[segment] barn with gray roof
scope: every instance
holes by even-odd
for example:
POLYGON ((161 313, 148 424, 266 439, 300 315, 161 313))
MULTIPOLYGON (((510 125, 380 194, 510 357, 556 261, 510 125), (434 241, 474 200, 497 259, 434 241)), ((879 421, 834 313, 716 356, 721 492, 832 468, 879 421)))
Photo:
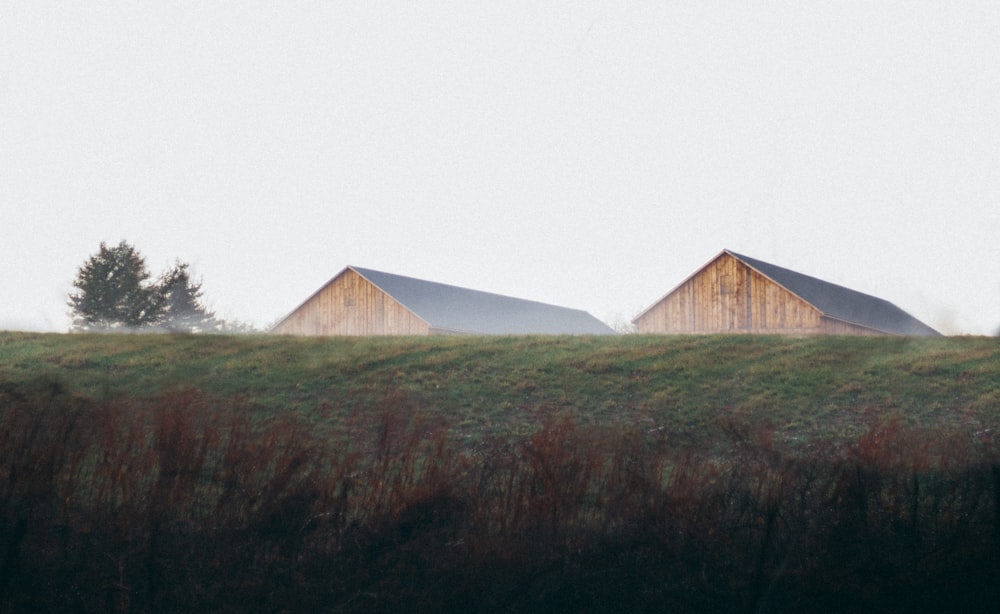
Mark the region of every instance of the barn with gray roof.
POLYGON ((526 334, 614 334, 612 329, 584 311, 490 293, 353 266, 348 266, 271 329, 274 334, 307 335, 411 335, 456 334, 507 335, 526 334))
POLYGON ((639 333, 755 333, 938 336, 939 333, 888 301, 727 250, 723 251, 633 320, 639 333))

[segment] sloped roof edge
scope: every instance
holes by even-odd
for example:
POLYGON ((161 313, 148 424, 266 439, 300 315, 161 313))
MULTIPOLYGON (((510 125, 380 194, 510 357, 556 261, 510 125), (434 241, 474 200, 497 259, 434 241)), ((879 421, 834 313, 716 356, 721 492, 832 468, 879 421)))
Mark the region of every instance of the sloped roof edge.
POLYGON ((824 316, 889 334, 923 336, 941 336, 938 332, 887 300, 730 251, 724 250, 731 255, 818 309, 824 316))
POLYGON ((350 266, 353 270, 390 296, 433 328, 472 334, 614 334, 613 330, 586 311, 420 279, 354 266, 350 266))

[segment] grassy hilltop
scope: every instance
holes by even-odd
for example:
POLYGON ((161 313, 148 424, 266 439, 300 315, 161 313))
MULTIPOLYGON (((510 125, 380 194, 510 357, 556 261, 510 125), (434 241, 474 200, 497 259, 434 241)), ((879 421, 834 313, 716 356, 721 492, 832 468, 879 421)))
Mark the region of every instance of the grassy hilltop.
POLYGON ((263 416, 291 412, 322 427, 335 427, 331 419, 378 408, 386 398, 401 399, 448 422, 459 437, 532 433, 542 421, 557 417, 597 425, 625 422, 684 437, 678 444, 709 445, 718 426, 733 419, 773 431, 789 444, 814 439, 855 439, 871 420, 895 415, 909 425, 930 428, 959 425, 983 430, 1000 418, 1000 342, 992 338, 908 339, 904 338, 717 336, 334 338, 125 335, 53 335, 0 333, 0 382, 39 386, 55 384, 69 391, 95 398, 148 398, 178 388, 194 388, 211 397, 243 399, 263 416))
POLYGON ((76 335, 0 333, 0 612, 58 611, 563 612, 658 611, 706 612, 989 612, 1000 599, 1000 341, 988 338, 574 337, 468 337, 317 339, 256 336, 76 335))

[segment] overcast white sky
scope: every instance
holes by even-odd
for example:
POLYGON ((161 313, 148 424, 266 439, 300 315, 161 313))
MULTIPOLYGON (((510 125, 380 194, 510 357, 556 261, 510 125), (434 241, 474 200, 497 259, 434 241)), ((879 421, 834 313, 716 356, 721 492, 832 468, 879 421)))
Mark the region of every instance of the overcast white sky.
POLYGON ((184 259, 202 281, 207 304, 223 316, 265 325, 289 312, 348 264, 578 308, 610 322, 632 318, 725 248, 885 298, 944 333, 993 334, 1000 326, 1000 4, 996 0, 956 2, 515 2, 209 2, 79 3, 0 0, 0 328, 64 331, 69 325, 66 297, 79 266, 105 242, 129 241, 143 253, 154 276, 184 259))

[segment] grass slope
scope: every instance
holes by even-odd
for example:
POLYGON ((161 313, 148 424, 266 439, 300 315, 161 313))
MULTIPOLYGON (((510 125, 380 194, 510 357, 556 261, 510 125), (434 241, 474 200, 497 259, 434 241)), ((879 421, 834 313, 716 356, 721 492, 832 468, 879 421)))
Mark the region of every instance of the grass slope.
POLYGON ((820 440, 835 442, 855 440, 874 421, 898 418, 906 425, 930 429, 960 427, 988 432, 1000 423, 1000 344, 996 339, 971 337, 926 339, 903 338, 724 336, 329 338, 134 335, 71 335, 0 333, 0 381, 11 385, 56 386, 96 399, 150 397, 176 388, 195 388, 212 397, 244 399, 265 417, 290 412, 331 430, 346 416, 366 413, 392 397, 435 414, 452 427, 454 436, 478 441, 484 437, 529 433, 556 417, 594 426, 625 421, 665 434, 684 445, 708 446, 736 422, 753 431, 772 430, 777 440, 795 448, 820 440))
POLYGON ((943 339, 723 337, 557 337, 314 339, 263 337, 0 334, 0 612, 68 611, 561 612, 654 611, 713 612, 988 612, 1000 599, 1000 343, 984 338, 943 339))

